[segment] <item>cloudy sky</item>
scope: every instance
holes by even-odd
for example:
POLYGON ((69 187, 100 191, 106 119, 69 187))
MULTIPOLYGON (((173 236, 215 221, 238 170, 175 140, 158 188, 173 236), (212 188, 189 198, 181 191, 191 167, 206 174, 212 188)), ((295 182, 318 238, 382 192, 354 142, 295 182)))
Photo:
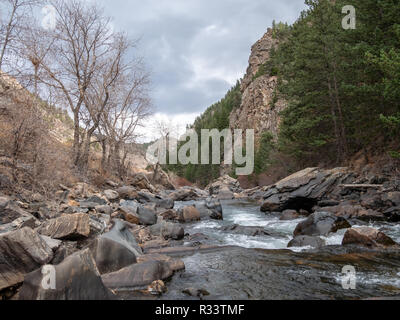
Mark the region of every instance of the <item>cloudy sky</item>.
MULTIPOLYGON (((95 0, 104 6, 107 14, 113 17, 116 29, 126 31, 133 39, 140 38, 138 55, 142 56, 152 76, 152 97, 157 119, 171 119, 183 128, 190 123, 209 106, 223 97, 227 91, 246 71, 251 46, 263 35, 274 20, 291 23, 295 21, 304 6, 304 0, 144 0, 95 0)), ((146 128, 146 135, 151 138, 153 130, 146 128)))

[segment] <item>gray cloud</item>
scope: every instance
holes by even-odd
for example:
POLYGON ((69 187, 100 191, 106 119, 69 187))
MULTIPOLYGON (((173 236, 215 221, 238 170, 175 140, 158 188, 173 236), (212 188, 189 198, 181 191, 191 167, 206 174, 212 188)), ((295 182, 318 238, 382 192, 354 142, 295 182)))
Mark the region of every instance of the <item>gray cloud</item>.
POLYGON ((113 17, 116 29, 125 31, 133 38, 140 38, 138 55, 143 57, 152 74, 153 86, 152 96, 155 107, 158 112, 171 115, 202 112, 209 106, 223 97, 226 92, 244 73, 247 67, 251 45, 261 37, 271 25, 273 20, 293 23, 304 7, 303 0, 154 0, 96 0, 105 7, 107 14, 113 17))

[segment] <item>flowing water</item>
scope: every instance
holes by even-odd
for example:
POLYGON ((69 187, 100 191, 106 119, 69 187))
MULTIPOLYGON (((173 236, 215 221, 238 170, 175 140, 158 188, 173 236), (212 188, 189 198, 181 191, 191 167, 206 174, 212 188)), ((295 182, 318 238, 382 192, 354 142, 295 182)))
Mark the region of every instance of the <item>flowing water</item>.
MULTIPOLYGON (((373 251, 361 248, 341 246, 345 230, 324 238, 329 246, 319 250, 304 248, 287 249, 287 245, 292 238, 294 229, 303 219, 291 221, 280 221, 279 216, 260 212, 258 204, 250 202, 226 201, 223 204, 224 221, 207 220, 185 226, 185 231, 192 235, 200 233, 208 237, 200 242, 204 244, 233 247, 200 253, 196 253, 189 256, 181 256, 186 266, 186 271, 175 275, 168 285, 169 291, 162 299, 189 299, 182 291, 186 288, 205 289, 211 294, 204 299, 360 299, 380 297, 391 297, 400 295, 400 253, 394 250, 390 251, 386 250, 373 251), (268 235, 255 237, 219 230, 225 226, 234 225, 264 228, 268 235), (342 284, 343 276, 342 271, 343 267, 348 265, 356 267, 356 290, 344 290, 342 284)), ((400 224, 380 224, 370 225, 380 229, 400 243, 400 224)), ((191 203, 186 203, 177 203, 177 208, 191 203)))

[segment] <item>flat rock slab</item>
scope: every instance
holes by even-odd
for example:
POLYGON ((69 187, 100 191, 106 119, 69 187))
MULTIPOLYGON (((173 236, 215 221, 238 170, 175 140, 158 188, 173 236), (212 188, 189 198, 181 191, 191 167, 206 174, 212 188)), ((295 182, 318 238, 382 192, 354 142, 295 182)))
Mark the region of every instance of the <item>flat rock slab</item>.
POLYGON ((0 238, 0 290, 10 287, 23 282, 25 274, 29 273, 52 260, 53 256, 53 251, 41 237, 37 232, 29 228, 24 228, 19 230, 1 235, 0 238))
POLYGON ((72 215, 64 215, 58 218, 49 220, 44 223, 38 230, 40 234, 50 237, 54 239, 65 240, 78 240, 82 238, 87 238, 90 233, 90 222, 89 215, 85 214, 74 214, 72 215))

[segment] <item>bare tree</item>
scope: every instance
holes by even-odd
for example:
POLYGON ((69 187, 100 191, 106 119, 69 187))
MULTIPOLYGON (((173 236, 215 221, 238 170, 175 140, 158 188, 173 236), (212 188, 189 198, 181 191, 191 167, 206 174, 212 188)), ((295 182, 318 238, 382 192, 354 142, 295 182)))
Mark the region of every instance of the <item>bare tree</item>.
POLYGON ((0 0, 0 9, 5 8, 5 13, 3 13, 3 22, 0 26, 0 69, 2 69, 4 62, 4 60, 9 50, 15 49, 14 44, 18 39, 20 34, 26 27, 26 20, 27 16, 31 14, 33 7, 41 3, 41 0, 0 0))
POLYGON ((84 1, 74 0, 55 0, 51 2, 57 14, 57 21, 55 29, 47 31, 47 38, 51 45, 47 46, 48 50, 37 50, 31 53, 30 58, 36 66, 36 77, 51 90, 58 94, 59 98, 72 113, 74 122, 74 138, 73 149, 74 161, 77 166, 81 163, 81 151, 82 141, 80 133, 81 117, 82 111, 88 101, 88 92, 97 78, 101 76, 109 62, 110 50, 112 51, 114 35, 110 27, 110 19, 105 17, 102 10, 95 4, 90 4, 84 1), (40 56, 37 52, 46 52, 45 56, 40 56))

